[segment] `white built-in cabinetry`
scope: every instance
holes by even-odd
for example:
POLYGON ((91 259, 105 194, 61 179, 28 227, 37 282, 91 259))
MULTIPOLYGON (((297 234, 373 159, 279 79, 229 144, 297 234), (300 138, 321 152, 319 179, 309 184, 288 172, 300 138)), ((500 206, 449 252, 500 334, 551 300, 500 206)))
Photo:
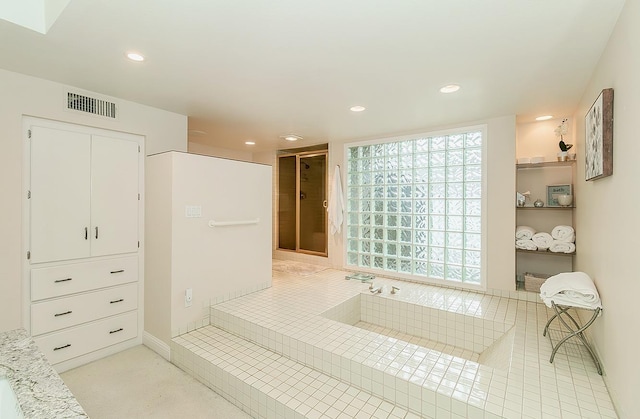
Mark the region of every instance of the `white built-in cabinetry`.
POLYGON ((28 221, 25 233, 27 244, 25 286, 28 310, 25 314, 25 325, 50 362, 62 370, 140 342, 142 310, 138 311, 141 299, 141 282, 140 238, 142 233, 143 137, 33 118, 25 118, 25 163, 27 167, 25 216, 28 221))

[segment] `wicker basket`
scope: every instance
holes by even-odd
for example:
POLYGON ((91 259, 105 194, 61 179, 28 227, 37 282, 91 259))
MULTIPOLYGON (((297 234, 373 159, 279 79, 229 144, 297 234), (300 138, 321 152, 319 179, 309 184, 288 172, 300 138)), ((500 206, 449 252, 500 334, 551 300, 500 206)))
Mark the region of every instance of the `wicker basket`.
POLYGON ((525 290, 531 292, 536 292, 536 293, 540 292, 540 287, 551 275, 535 273, 528 273, 528 272, 524 274, 524 280, 525 278, 524 284, 525 290))

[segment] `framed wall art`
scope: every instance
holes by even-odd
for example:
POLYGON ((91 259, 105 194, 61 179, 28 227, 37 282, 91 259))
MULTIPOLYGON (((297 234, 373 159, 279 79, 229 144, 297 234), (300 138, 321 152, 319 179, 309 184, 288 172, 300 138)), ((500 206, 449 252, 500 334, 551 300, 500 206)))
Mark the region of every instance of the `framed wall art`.
POLYGON ((585 177, 587 181, 593 180, 612 175, 613 171, 613 88, 607 88, 602 91, 585 116, 585 177))

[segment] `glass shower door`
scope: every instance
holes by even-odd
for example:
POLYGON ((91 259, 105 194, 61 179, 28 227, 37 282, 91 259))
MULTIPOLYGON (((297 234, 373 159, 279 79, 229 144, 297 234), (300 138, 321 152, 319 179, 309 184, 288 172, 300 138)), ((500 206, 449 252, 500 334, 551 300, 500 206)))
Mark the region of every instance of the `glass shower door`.
POLYGON ((297 159, 295 155, 293 156, 279 157, 279 181, 278 212, 278 248, 289 250, 297 250, 296 230, 297 222, 297 199, 296 195, 297 187, 297 180, 296 173, 297 159))
POLYGON ((318 151, 281 156, 278 160, 278 185, 279 189, 278 202, 278 249, 325 256, 327 255, 327 153, 318 151))
POLYGON ((300 187, 299 200, 299 250, 322 254, 327 254, 327 214, 326 207, 327 203, 326 164, 327 154, 300 156, 299 173, 299 183, 300 187))

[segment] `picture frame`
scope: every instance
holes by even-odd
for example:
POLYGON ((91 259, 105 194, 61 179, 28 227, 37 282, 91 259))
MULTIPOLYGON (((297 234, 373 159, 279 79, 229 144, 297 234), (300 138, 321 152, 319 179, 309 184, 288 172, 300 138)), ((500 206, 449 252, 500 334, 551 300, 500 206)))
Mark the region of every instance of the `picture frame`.
POLYGON ((547 196, 546 207, 561 207, 557 200, 556 196, 564 194, 568 195, 572 195, 572 184, 561 184, 557 185, 546 185, 547 196))
POLYGON ((595 180, 612 175, 613 171, 613 88, 603 89, 585 116, 585 177, 586 181, 595 180))

